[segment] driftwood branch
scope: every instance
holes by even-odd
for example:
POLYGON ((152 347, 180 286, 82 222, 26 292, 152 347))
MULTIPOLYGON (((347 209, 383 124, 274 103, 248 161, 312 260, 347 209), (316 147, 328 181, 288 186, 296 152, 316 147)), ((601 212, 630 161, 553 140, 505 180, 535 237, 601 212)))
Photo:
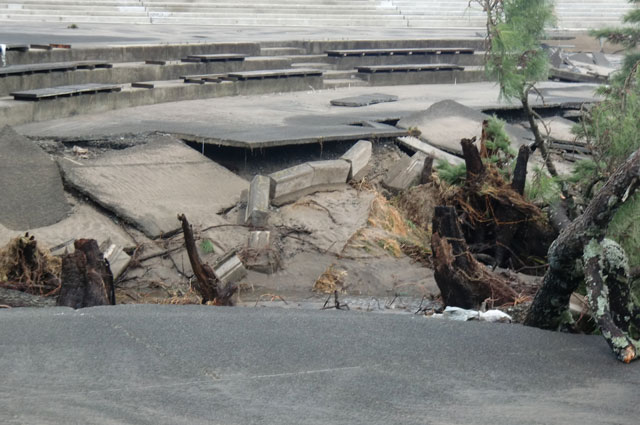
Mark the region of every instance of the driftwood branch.
POLYGON ((196 278, 194 285, 194 289, 201 295, 203 304, 210 303, 217 305, 233 305, 233 296, 238 289, 236 285, 230 284, 222 286, 214 273, 213 269, 207 264, 202 262, 197 250, 192 228, 184 214, 180 214, 177 219, 181 221, 182 229, 184 236, 185 244, 192 270, 196 278))

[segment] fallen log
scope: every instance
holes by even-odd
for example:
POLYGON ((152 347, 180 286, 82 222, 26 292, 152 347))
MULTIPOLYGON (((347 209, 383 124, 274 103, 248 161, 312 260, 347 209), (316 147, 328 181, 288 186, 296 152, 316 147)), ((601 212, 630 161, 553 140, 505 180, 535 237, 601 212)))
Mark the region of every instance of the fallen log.
POLYGON ((215 275, 213 269, 207 264, 202 262, 197 250, 192 228, 184 214, 179 214, 178 219, 181 223, 187 252, 192 269, 196 279, 193 285, 195 290, 199 293, 202 298, 202 304, 211 304, 223 306, 230 306, 234 305, 233 296, 238 290, 237 284, 229 283, 223 286, 215 275))
POLYGON ((435 210, 431 244, 434 257, 434 275, 445 305, 477 310, 484 304, 492 308, 498 306, 514 302, 517 297, 516 291, 509 286, 509 282, 488 270, 475 259, 470 252, 463 236, 454 207, 438 206, 435 210))
POLYGON ((104 259, 95 239, 79 239, 74 242, 75 251, 64 256, 62 262, 62 273, 61 278, 62 284, 57 301, 57 306, 67 306, 76 309, 94 306, 115 304, 115 300, 113 276, 108 264, 104 259))

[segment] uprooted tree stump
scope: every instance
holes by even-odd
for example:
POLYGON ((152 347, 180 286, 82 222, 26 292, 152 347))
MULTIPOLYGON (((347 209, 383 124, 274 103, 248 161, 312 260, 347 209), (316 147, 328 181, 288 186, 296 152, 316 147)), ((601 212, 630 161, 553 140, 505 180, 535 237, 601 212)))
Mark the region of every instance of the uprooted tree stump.
POLYGON ((181 223, 184 236, 185 244, 192 269, 196 279, 193 285, 194 289, 199 293, 202 298, 202 304, 210 304, 222 306, 230 306, 234 305, 233 295, 237 292, 238 286, 231 283, 223 286, 214 273, 213 269, 207 264, 202 262, 197 250, 192 228, 184 214, 179 214, 178 219, 181 223))
POLYGON ((473 253, 487 260, 494 266, 507 267, 524 271, 536 270, 540 265, 538 259, 544 258, 549 246, 556 234, 539 208, 528 201, 523 197, 527 165, 530 152, 528 146, 521 146, 517 157, 513 180, 509 183, 501 176, 497 167, 484 160, 494 153, 486 148, 484 137, 480 144, 480 152, 475 145, 476 139, 463 139, 461 143, 466 166, 466 178, 463 186, 452 192, 445 198, 445 204, 455 207, 462 222, 462 231, 473 253))
POLYGON ((115 292, 113 276, 108 263, 103 256, 95 239, 79 239, 74 242, 75 251, 64 256, 62 260, 62 271, 61 278, 62 284, 56 305, 71 307, 75 309, 103 305, 115 304, 115 292))
POLYGON ((635 304, 630 292, 631 276, 625 252, 618 244, 605 238, 609 223, 617 210, 640 186, 640 150, 638 150, 613 174, 591 201, 582 215, 569 224, 552 244, 548 253, 549 267, 544 277, 543 284, 536 296, 525 320, 526 325, 555 330, 563 327, 570 319, 568 307, 571 294, 576 291, 581 283, 586 281, 588 303, 604 337, 618 359, 627 363, 640 357, 640 341, 634 339, 629 332, 631 325, 640 330, 640 307, 635 304))
POLYGON ((431 242, 433 256, 435 280, 440 290, 445 305, 477 310, 484 303, 491 307, 514 303, 518 297, 517 292, 510 286, 510 282, 498 275, 489 271, 473 257, 466 243, 458 221, 455 208, 447 206, 438 206, 435 210, 433 222, 433 232, 431 242))

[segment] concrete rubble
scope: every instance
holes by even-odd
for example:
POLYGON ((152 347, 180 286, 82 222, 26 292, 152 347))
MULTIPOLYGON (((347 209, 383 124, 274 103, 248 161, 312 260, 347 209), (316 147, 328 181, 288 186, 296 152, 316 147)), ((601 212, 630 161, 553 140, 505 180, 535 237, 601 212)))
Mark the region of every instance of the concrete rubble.
POLYGON ((615 72, 617 68, 604 53, 599 52, 587 53, 589 52, 570 53, 564 52, 562 48, 549 49, 549 53, 552 66, 550 73, 552 78, 563 81, 586 82, 601 83, 606 82, 611 74, 615 72))

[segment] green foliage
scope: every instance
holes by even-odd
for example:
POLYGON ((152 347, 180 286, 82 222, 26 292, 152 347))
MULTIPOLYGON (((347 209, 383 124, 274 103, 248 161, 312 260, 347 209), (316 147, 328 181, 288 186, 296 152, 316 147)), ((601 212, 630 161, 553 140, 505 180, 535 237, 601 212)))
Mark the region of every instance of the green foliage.
POLYGON ((575 163, 572 173, 567 179, 570 183, 579 183, 586 182, 593 178, 599 171, 599 167, 594 160, 590 159, 585 159, 579 161, 575 163))
MULTIPOLYGON (((605 100, 590 110, 583 120, 582 130, 576 132, 588 142, 592 150, 595 161, 577 164, 572 181, 577 184, 585 185, 598 179, 605 180, 635 151, 640 149, 640 87, 640 54, 636 49, 640 41, 640 9, 635 8, 625 16, 624 21, 628 26, 620 28, 609 28, 593 31, 592 35, 623 46, 627 49, 623 68, 610 80, 609 85, 600 89, 599 93, 605 96, 605 100)), ((628 255, 631 267, 640 266, 640 193, 636 193, 619 208, 608 227, 607 236, 620 244, 628 255)), ((632 0, 633 4, 640 5, 640 0, 632 0)), ((640 288, 636 287, 636 290, 640 296, 640 288)))
POLYGON ((438 160, 436 167, 437 172, 440 179, 451 185, 461 186, 464 183, 466 174, 466 164, 452 165, 448 161, 444 160, 438 160))
POLYGON ((503 13, 497 20, 497 24, 489 28, 490 32, 489 36, 491 44, 486 69, 489 76, 496 79, 500 86, 501 96, 510 99, 521 99, 528 91, 528 87, 536 82, 547 78, 549 65, 547 53, 541 48, 539 41, 544 35, 544 28, 553 22, 553 6, 549 0, 504 0, 503 5, 503 13))
POLYGON ((609 225, 607 233, 608 237, 618 242, 623 248, 628 256, 630 265, 635 266, 640 265, 640 194, 638 191, 634 196, 630 197, 619 209, 609 225))
POLYGON ((515 156, 515 152, 511 146, 511 141, 505 129, 506 122, 495 115, 488 120, 486 131, 487 138, 486 143, 486 148, 508 158, 511 158, 515 156))
POLYGON ((207 254, 214 253, 215 251, 213 243, 210 239, 203 239, 200 244, 200 248, 202 252, 207 254))
POLYGON ((546 204, 550 204, 560 199, 561 193, 561 188, 557 180, 548 175, 544 170, 537 166, 532 169, 532 178, 527 181, 525 188, 525 197, 532 202, 546 204))

